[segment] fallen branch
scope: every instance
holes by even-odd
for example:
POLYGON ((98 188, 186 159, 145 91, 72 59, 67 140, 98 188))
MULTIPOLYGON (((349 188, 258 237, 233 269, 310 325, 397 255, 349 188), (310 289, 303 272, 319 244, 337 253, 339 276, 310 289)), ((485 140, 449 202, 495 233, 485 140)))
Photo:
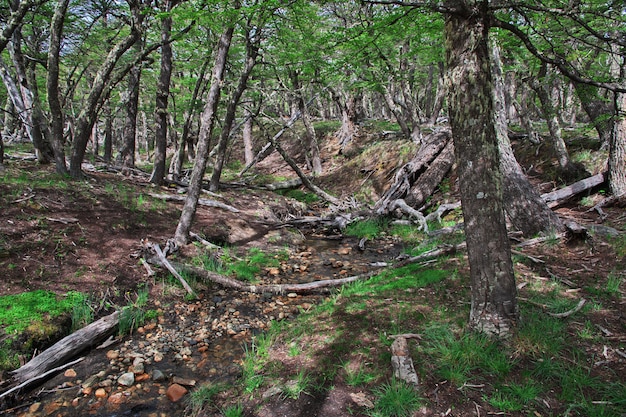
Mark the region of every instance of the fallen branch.
POLYGON ((391 337, 395 339, 391 346, 391 351, 392 355, 391 360, 394 377, 402 380, 412 385, 417 388, 419 382, 410 353, 407 340, 409 338, 420 338, 420 336, 415 334, 403 334, 401 335, 396 335, 391 337))
POLYGON ((606 173, 600 173, 574 183, 568 186, 549 193, 545 193, 540 196, 547 203, 550 208, 553 208, 575 195, 604 183, 606 179, 606 173))
MULTIPOLYGON (((236 208, 227 204, 212 200, 200 198, 198 200, 198 204, 203 206, 221 208, 234 213, 239 213, 240 211, 236 208)), ((183 196, 169 194, 165 194, 147 193, 149 196, 166 201, 177 201, 184 202, 187 197, 183 196)))
POLYGON ((552 313, 548 312, 549 315, 553 317, 560 318, 565 318, 570 316, 581 310, 584 305, 587 301, 583 298, 582 298, 577 305, 572 309, 566 312, 560 313, 552 313))
POLYGON ((195 293, 193 289, 189 285, 186 281, 177 271, 167 259, 163 252, 158 244, 153 244, 152 247, 160 260, 162 265, 166 267, 181 283, 187 292, 189 294, 193 296, 195 293))
POLYGON ((109 336, 117 325, 119 320, 119 312, 115 312, 96 321, 67 336, 40 354, 18 369, 12 372, 12 377, 15 382, 19 384, 37 377, 41 375, 83 351, 91 346, 96 345, 102 340, 109 336))
POLYGON ((0 395, 0 399, 8 395, 13 392, 33 384, 39 380, 43 379, 52 374, 74 365, 80 362, 86 358, 82 357, 75 360, 60 366, 54 368, 23 382, 20 384, 6 391, 0 395))

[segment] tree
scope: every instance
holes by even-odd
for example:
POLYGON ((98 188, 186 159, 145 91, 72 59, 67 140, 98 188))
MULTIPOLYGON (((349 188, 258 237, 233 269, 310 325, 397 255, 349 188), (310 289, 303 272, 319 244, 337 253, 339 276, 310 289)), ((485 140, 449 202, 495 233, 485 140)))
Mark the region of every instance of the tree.
POLYGON ((51 118, 51 142, 53 149, 56 169, 57 173, 64 175, 68 173, 63 146, 64 116, 59 92, 59 56, 64 19, 69 4, 69 0, 61 0, 57 4, 51 23, 47 66, 48 70, 47 83, 47 88, 48 100, 51 118))
POLYGON ((172 71, 172 48, 170 44, 170 39, 172 22, 171 11, 175 5, 175 1, 171 0, 165 0, 162 5, 164 16, 162 19, 161 40, 163 44, 161 47, 161 61, 160 72, 157 84, 155 119, 155 145, 154 166, 150 181, 155 184, 160 185, 165 177, 166 163, 167 132, 168 114, 168 101, 172 71))
POLYGON ((468 253, 472 299, 469 323, 472 328, 498 336, 505 336, 512 332, 518 320, 517 294, 504 213, 502 184, 503 180, 499 167, 498 141, 494 124, 494 110, 488 40, 488 33, 492 16, 487 7, 487 2, 471 0, 449 0, 444 3, 451 12, 446 14, 445 25, 445 40, 450 124, 453 133, 468 253))
POLYGON ((219 39, 216 52, 210 87, 205 107, 201 116, 201 126, 195 160, 188 192, 174 237, 176 244, 183 245, 188 242, 191 224, 195 214, 208 159, 209 144, 215 121, 228 55, 234 31, 234 25, 229 25, 219 39))

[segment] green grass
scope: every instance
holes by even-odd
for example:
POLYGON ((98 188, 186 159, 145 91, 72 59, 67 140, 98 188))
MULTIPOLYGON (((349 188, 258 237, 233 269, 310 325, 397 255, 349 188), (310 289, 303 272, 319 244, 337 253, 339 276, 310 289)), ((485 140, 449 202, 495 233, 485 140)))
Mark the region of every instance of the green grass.
POLYGON ((542 390, 534 381, 529 381, 522 384, 513 383, 499 387, 495 391, 490 397, 486 398, 487 402, 498 409, 505 412, 511 412, 523 410, 526 406, 537 399, 542 390))
POLYGON ((281 261, 288 259, 288 253, 284 251, 273 253, 268 253, 256 248, 251 248, 243 259, 234 256, 228 249, 224 249, 219 258, 207 252, 203 252, 192 261, 195 265, 200 266, 206 269, 223 275, 232 276, 238 279, 255 282, 256 276, 262 272, 263 268, 280 266, 281 261))
POLYGON ((33 323, 40 323, 46 318, 52 318, 60 316, 62 314, 71 312, 73 308, 87 302, 84 294, 77 292, 69 292, 63 297, 59 297, 53 292, 41 290, 22 293, 14 295, 9 295, 0 297, 0 325, 5 326, 4 330, 8 334, 15 334, 24 331, 33 323))
POLYGON ((206 406, 211 405, 215 396, 225 388, 219 384, 208 384, 208 383, 200 386, 191 392, 186 398, 189 414, 186 415, 198 416, 206 406))
POLYGON ((387 227, 388 223, 386 220, 376 219, 369 219, 367 220, 362 220, 351 223, 347 226, 344 232, 345 236, 353 236, 359 238, 363 238, 372 239, 378 237, 387 227))
POLYGON ((288 190, 278 190, 277 193, 286 197, 292 198, 308 205, 320 201, 320 199, 317 195, 302 190, 296 189, 290 189, 288 190))
POLYGON ((147 303, 149 292, 146 287, 140 287, 137 292, 136 297, 134 301, 131 300, 129 295, 127 295, 128 303, 127 305, 121 308, 119 318, 118 331, 120 335, 130 334, 145 323, 146 317, 146 312, 145 307, 147 303))
POLYGON ((374 405, 374 410, 369 414, 373 417, 410 417, 422 404, 422 400, 419 396, 416 390, 403 382, 393 378, 389 383, 384 384, 374 389, 374 394, 376 398, 374 405))

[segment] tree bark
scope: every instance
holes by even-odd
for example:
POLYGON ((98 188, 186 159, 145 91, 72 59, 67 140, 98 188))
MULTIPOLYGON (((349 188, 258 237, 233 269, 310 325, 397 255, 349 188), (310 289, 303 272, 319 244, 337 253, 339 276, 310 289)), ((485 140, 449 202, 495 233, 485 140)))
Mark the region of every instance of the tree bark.
POLYGON ((161 36, 161 40, 163 44, 161 47, 161 62, 159 78, 157 84, 155 118, 155 143, 154 166, 150 182, 158 185, 162 185, 166 172, 166 158, 168 123, 168 98, 169 94, 172 70, 172 49, 169 41, 171 32, 172 20, 170 13, 172 6, 172 0, 166 0, 163 5, 165 16, 162 21, 161 36))
POLYGON ((211 85, 208 95, 206 104, 201 117, 201 126, 197 149, 197 153, 191 177, 190 185, 188 189, 188 193, 174 237, 176 244, 181 245, 185 245, 189 239, 189 233, 193 219, 197 208, 197 204, 207 163, 209 142, 213 128, 221 91, 221 85, 223 81, 228 53, 232 39, 234 30, 234 26, 229 26, 219 39, 211 81, 211 85))
MULTIPOLYGON (((123 168, 133 169, 135 166, 135 160, 137 129, 137 120, 139 104, 139 92, 141 72, 141 65, 139 64, 133 66, 128 75, 128 82, 127 93, 124 107, 126 112, 123 132, 122 147, 118 156, 118 162, 123 168)), ((139 37, 135 40, 134 47, 138 52, 141 48, 141 40, 139 37)))
POLYGON ((609 153, 609 186, 613 195, 618 198, 624 199, 626 195, 626 93, 619 93, 615 92, 615 108, 616 112, 613 125, 613 134, 611 135, 609 153))
POLYGON ((203 63, 196 82, 194 88, 186 113, 186 115, 177 151, 173 159, 171 171, 174 180, 178 180, 181 174, 183 164, 186 158, 185 148, 187 149, 190 157, 193 149, 193 145, 191 137, 192 124, 196 115, 193 104, 196 102, 204 83, 204 77, 209 64, 210 60, 206 59, 203 63))
POLYGON ((59 53, 64 20, 69 2, 69 0, 62 0, 58 2, 52 19, 50 33, 50 41, 47 67, 48 71, 47 80, 47 88, 48 100, 51 117, 51 143, 54 153, 56 172, 63 175, 68 174, 63 146, 64 124, 64 115, 60 99, 59 82, 59 53))
POLYGON ((244 117, 245 119, 242 133, 242 137, 244 149, 244 158, 246 165, 250 164, 254 160, 253 145, 253 138, 252 134, 253 126, 253 116, 251 111, 247 107, 244 111, 244 117))
POLYGON ((447 173, 452 166, 454 157, 454 151, 450 131, 446 130, 441 130, 424 138, 421 146, 414 158, 396 172, 393 183, 376 204, 374 209, 379 216, 391 210, 394 200, 403 199, 410 207, 419 208, 431 194, 447 173))
POLYGON ((491 16, 482 1, 449 0, 446 5, 459 12, 447 14, 445 20, 445 44, 448 73, 447 81, 450 122, 454 140, 468 254, 472 297, 469 323, 471 328, 498 337, 505 337, 513 331, 518 319, 517 293, 503 206, 502 175, 499 168, 498 142, 494 125, 492 84, 487 37, 491 16))
POLYGON ((118 324, 119 316, 119 311, 96 321, 64 338, 34 358, 26 364, 12 373, 12 380, 18 384, 34 378, 47 371, 71 359, 76 355, 88 348, 97 344, 110 335, 118 324))
POLYGON ((260 39, 248 32, 247 37, 245 66, 240 76, 238 84, 233 92, 227 108, 223 126, 218 145, 217 158, 209 184, 209 190, 216 193, 219 189, 219 182, 225 161, 229 138, 231 133, 235 118, 237 106, 244 92, 247 87, 248 79, 256 63, 258 55, 259 47, 258 42, 260 39))
POLYGON ((564 232, 564 227, 560 219, 548 206, 539 193, 532 185, 522 170, 514 155, 508 135, 504 88, 499 48, 495 41, 491 41, 492 70, 494 89, 494 104, 495 126, 498 139, 498 147, 500 155, 500 168, 503 174, 504 207, 514 228, 520 231, 527 237, 534 236, 540 233, 548 234, 552 232, 564 232))
POLYGON ((74 178, 80 178, 82 175, 81 165, 84 158, 88 141, 91 134, 91 129, 96 120, 98 107, 102 100, 108 98, 105 90, 110 81, 110 77, 117 63, 124 53, 134 45, 140 34, 139 30, 139 26, 144 17, 135 3, 131 2, 135 6, 133 7, 134 23, 130 29, 130 33, 110 50, 105 60, 99 69, 92 83, 91 89, 80 113, 77 118, 76 129, 71 148, 70 165, 70 176, 74 178))

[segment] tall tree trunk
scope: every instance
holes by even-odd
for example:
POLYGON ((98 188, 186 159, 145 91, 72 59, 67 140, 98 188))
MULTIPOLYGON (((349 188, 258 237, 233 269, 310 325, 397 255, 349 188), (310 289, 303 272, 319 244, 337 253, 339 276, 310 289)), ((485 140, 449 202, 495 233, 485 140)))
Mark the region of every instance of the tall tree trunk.
POLYGON ((195 214, 205 172, 207 163, 209 149, 209 143, 213 128, 221 91, 221 85, 223 81, 228 53, 232 39, 234 30, 233 26, 229 26, 219 39, 210 87, 205 107, 201 116, 201 125, 196 153, 196 157, 187 196, 174 237, 176 244, 183 245, 188 242, 191 225, 195 214))
POLYGON ((182 133, 179 142, 178 148, 174 157, 173 158, 172 167, 170 170, 174 180, 178 180, 181 174, 183 164, 185 161, 185 150, 187 147, 190 157, 193 151, 193 145, 191 135, 192 124, 196 115, 193 104, 196 102, 204 83, 204 77, 210 61, 210 59, 206 59, 203 64, 199 73, 197 79, 188 107, 183 125, 182 133))
POLYGON ((444 78, 445 70, 443 62, 439 62, 438 65, 439 72, 438 73, 438 77, 437 88, 434 102, 432 107, 430 116, 428 124, 432 125, 436 124, 437 120, 442 109, 446 93, 444 82, 444 78))
POLYGON ((242 135, 244 150, 244 157, 246 165, 250 164, 254 158, 252 130, 253 130, 253 115, 249 108, 246 107, 244 110, 244 117, 245 119, 243 127, 242 135))
POLYGON ((62 0, 58 2, 52 19, 50 33, 50 41, 47 65, 48 72, 47 79, 47 92, 51 118, 51 143, 54 153, 56 172, 64 175, 68 174, 63 146, 64 124, 64 116, 62 106, 60 99, 59 82, 59 55, 63 24, 69 1, 70 0, 62 0))
POLYGON ((154 166, 150 182, 161 186, 165 176, 168 123, 168 100, 172 70, 172 49, 169 41, 171 32, 172 20, 170 13, 172 6, 172 0, 166 0, 163 6, 166 16, 163 18, 161 32, 161 40, 163 44, 161 47, 161 62, 160 73, 157 85, 155 117, 155 143, 154 166))
POLYGON ((316 134, 302 91, 302 87, 297 69, 290 69, 290 76, 293 89, 295 93, 295 101, 297 109, 301 114, 302 121, 305 127, 304 140, 304 151, 310 164, 310 168, 314 176, 320 175, 322 172, 322 165, 319 147, 316 134))
POLYGON ((104 124, 104 154, 103 158, 106 164, 110 163, 112 157, 113 141, 113 117, 111 113, 111 107, 108 99, 103 106, 104 124))
MULTIPOLYGON (((135 167, 136 138, 137 136, 137 121, 139 102, 139 93, 141 70, 141 65, 137 63, 130 71, 128 75, 128 85, 125 106, 126 113, 123 134, 123 144, 118 157, 118 162, 125 168, 131 169, 135 167)), ((141 41, 138 37, 134 46, 138 51, 141 49, 141 41)))
POLYGON ((503 205, 502 176, 499 167, 498 141, 494 125, 494 111, 487 35, 490 18, 484 1, 448 0, 445 5, 460 12, 447 14, 445 20, 445 43, 448 74, 447 81, 450 122, 453 134, 469 261, 472 299, 469 322, 470 327, 488 334, 503 337, 512 332, 518 320, 517 295, 503 205))
POLYGON ((613 195, 621 199, 626 199, 626 93, 615 92, 615 105, 616 113, 613 125, 613 133, 611 140, 609 151, 609 185, 613 195))
POLYGON ((226 153, 230 136, 235 118, 237 106, 247 86, 249 77, 256 63, 258 55, 259 47, 255 36, 248 32, 246 39, 247 43, 246 48, 246 57, 244 69, 240 75, 238 83, 232 94, 231 98, 227 106, 223 126, 218 145, 217 158, 209 184, 209 190, 215 192, 219 190, 219 182, 226 159, 226 153))
POLYGON ((546 81, 547 69, 547 63, 542 63, 541 68, 537 77, 532 79, 530 83, 531 87, 536 93, 541 104, 541 110, 548 126, 550 141, 560 167, 560 171, 566 180, 573 180, 585 175, 582 168, 571 161, 570 156, 562 136, 562 130, 558 118, 558 114, 548 90, 548 86, 544 85, 546 81))
POLYGON ((111 49, 97 73, 92 84, 91 89, 80 113, 77 118, 76 129, 72 143, 70 161, 70 176, 74 178, 80 178, 82 175, 81 165, 85 155, 87 144, 91 134, 91 129, 96 120, 98 107, 102 102, 108 98, 108 93, 104 92, 109 83, 109 79, 117 63, 124 53, 134 45, 140 34, 139 29, 143 16, 136 3, 130 2, 133 6, 134 24, 131 28, 129 35, 111 49))
POLYGON ((608 148, 614 128, 613 127, 614 122, 613 117, 615 113, 614 102, 610 99, 601 95, 601 90, 597 87, 572 81, 574 83, 575 91, 581 103, 583 109, 589 118, 598 135, 603 149, 608 148))
POLYGON ((345 148, 353 139, 358 133, 358 125, 360 117, 360 114, 358 109, 361 103, 362 93, 359 91, 349 94, 345 100, 336 92, 332 90, 333 99, 341 111, 341 117, 342 123, 340 129, 335 134, 337 137, 340 147, 339 153, 342 153, 345 148))
POLYGON ((518 230, 523 232, 525 236, 531 237, 540 233, 547 234, 553 232, 559 232, 564 230, 561 220, 548 206, 523 172, 514 155, 508 135, 504 87, 499 48, 495 41, 491 41, 492 72, 494 89, 494 118, 500 156, 500 168, 503 174, 504 207, 513 226, 518 230))

